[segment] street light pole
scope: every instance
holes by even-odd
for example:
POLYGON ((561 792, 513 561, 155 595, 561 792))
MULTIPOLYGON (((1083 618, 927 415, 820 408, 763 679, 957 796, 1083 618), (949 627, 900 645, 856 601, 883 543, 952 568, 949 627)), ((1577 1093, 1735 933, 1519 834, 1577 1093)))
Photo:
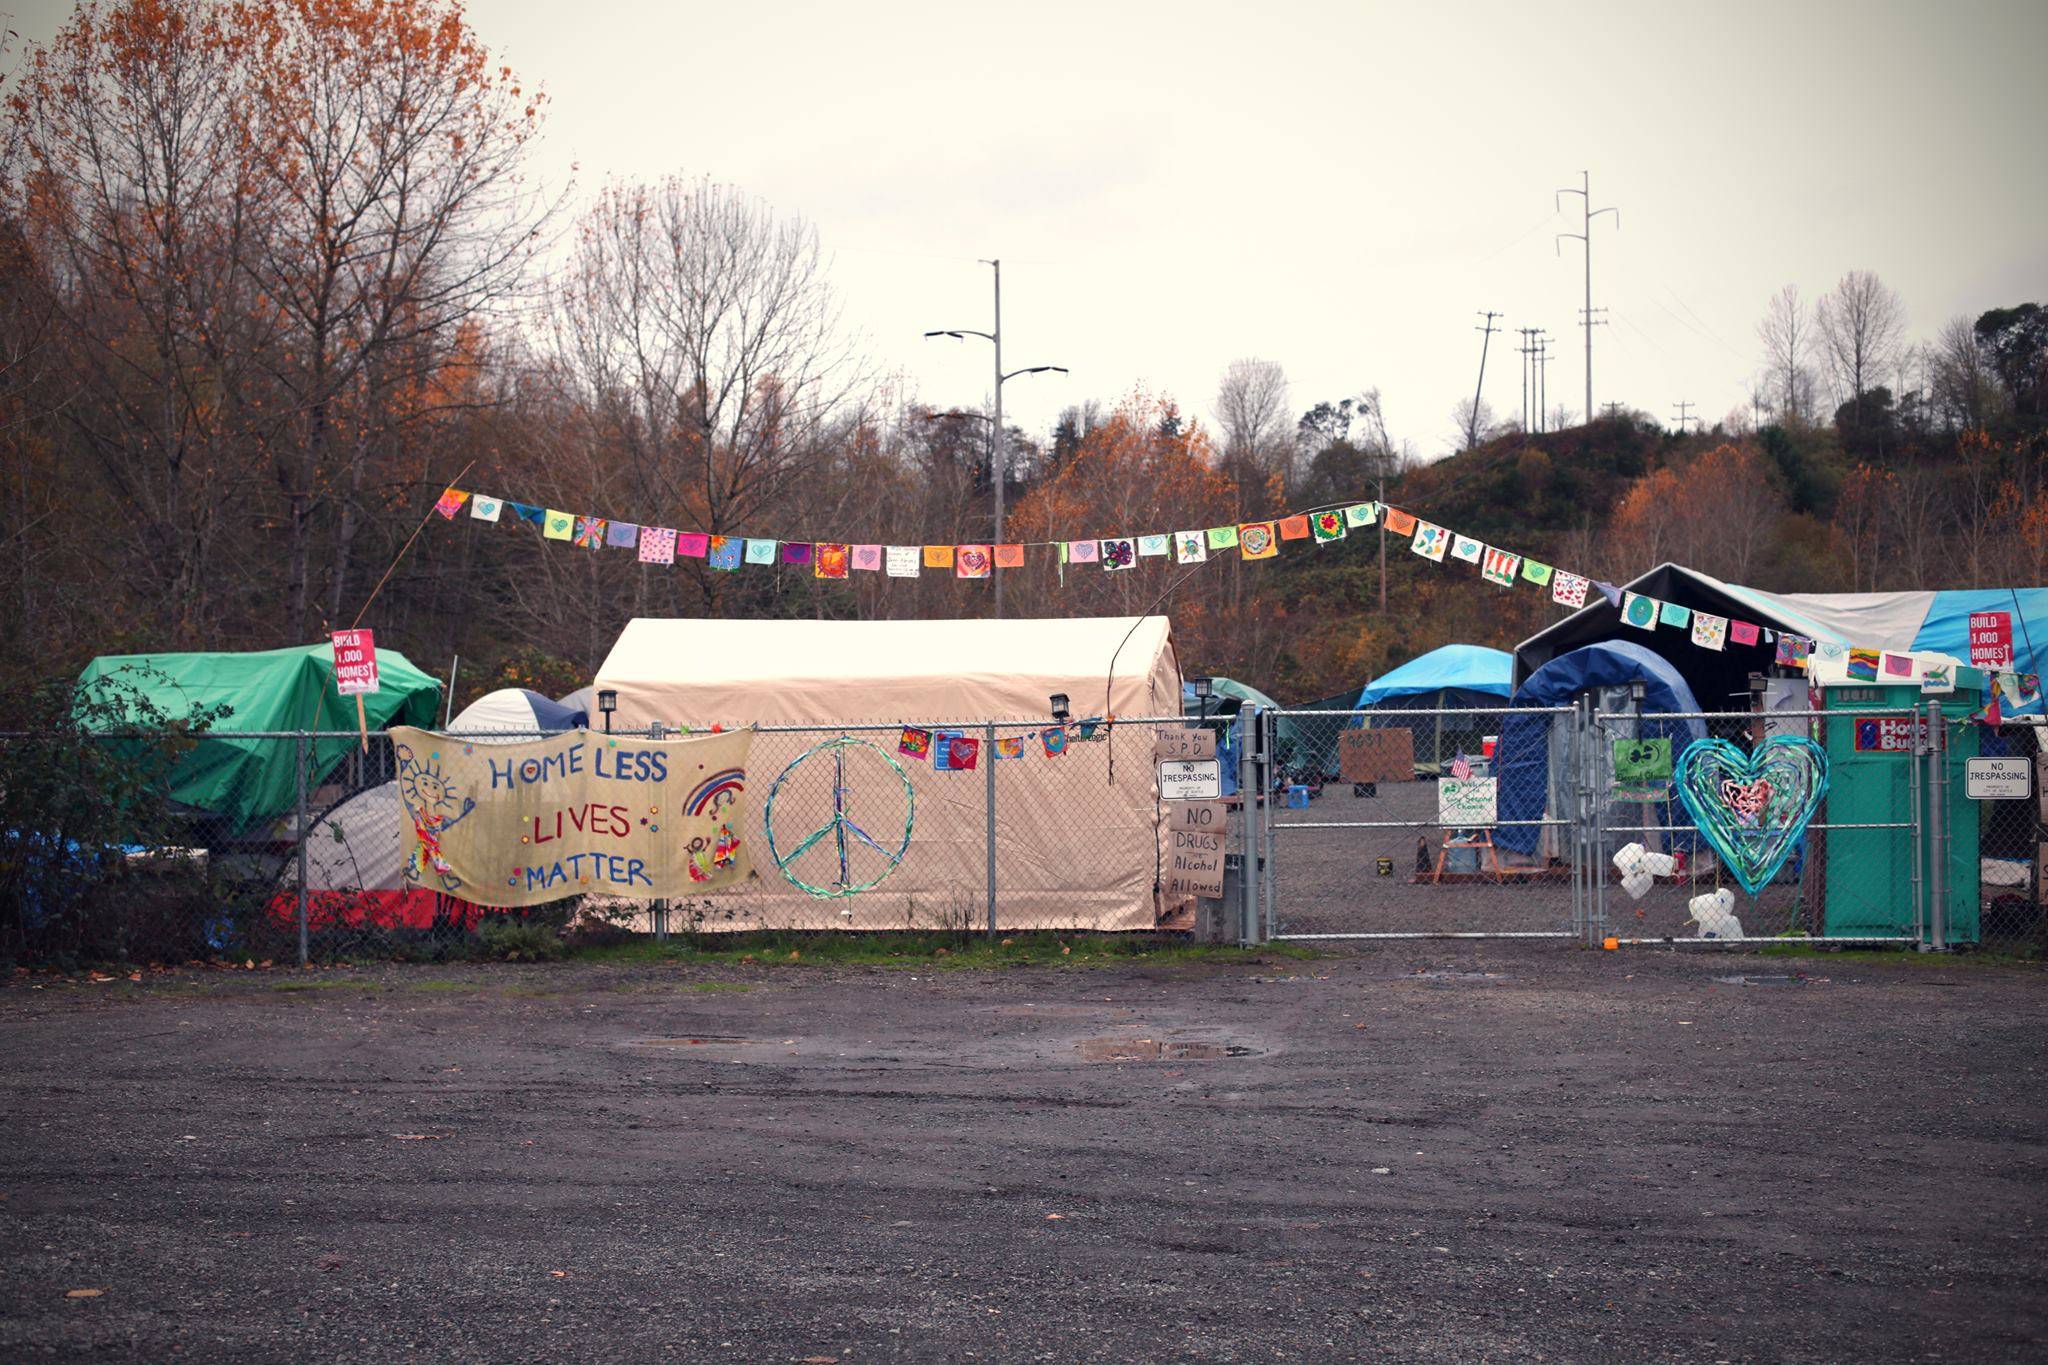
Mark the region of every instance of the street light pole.
MULTIPOLYGON (((991 466, 994 485, 994 544, 1004 543, 1006 484, 1005 440, 1002 398, 1003 379, 1001 333, 1001 292, 1000 259, 989 260, 993 273, 994 320, 991 337, 994 354, 994 416, 991 439, 991 466)), ((991 568, 994 579, 994 617, 1000 619, 1003 615, 1003 574, 991 568)))
MULTIPOLYGON (((1003 543, 1006 502, 1007 465, 1002 398, 1003 387, 1007 380, 1022 375, 1048 372, 1069 373, 1065 367, 1046 365, 1026 367, 1005 373, 1002 365, 1000 260, 984 260, 992 267, 994 314, 992 331, 984 332, 973 329, 942 329, 924 332, 926 338, 944 336, 956 339, 973 336, 989 340, 994 351, 994 394, 990 452, 992 481, 994 485, 993 543, 1003 543)), ((999 619, 1003 613, 1003 576, 1001 570, 994 570, 994 615, 999 619)))

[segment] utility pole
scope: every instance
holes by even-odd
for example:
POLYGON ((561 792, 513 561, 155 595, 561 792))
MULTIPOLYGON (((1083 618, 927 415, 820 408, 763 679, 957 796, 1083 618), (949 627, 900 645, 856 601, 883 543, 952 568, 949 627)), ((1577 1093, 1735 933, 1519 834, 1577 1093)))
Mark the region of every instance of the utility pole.
POLYGON ((1523 344, 1516 349, 1524 358, 1522 362, 1522 429, 1524 433, 1532 433, 1535 429, 1531 416, 1530 398, 1532 389, 1534 344, 1534 339, 1539 329, 1526 327, 1515 329, 1523 339, 1523 344))
POLYGON ((1471 417, 1468 423, 1467 448, 1472 448, 1476 443, 1486 359, 1491 335, 1500 330, 1493 326, 1494 320, 1503 315, 1496 311, 1487 310, 1479 313, 1484 319, 1484 327, 1474 330, 1482 330, 1482 354, 1471 417))
POLYGON ((1586 331, 1585 391, 1585 410, 1589 417, 1594 410, 1592 368, 1592 328, 1601 322, 1596 313, 1605 313, 1605 309, 1595 310, 1591 302, 1590 265, 1590 231, 1592 220, 1602 214, 1613 213, 1618 230, 1618 208, 1611 206, 1595 210, 1591 208, 1589 172, 1582 171, 1582 187, 1575 189, 1561 189, 1556 192, 1557 207, 1561 207, 1561 194, 1570 193, 1581 195, 1583 213, 1581 233, 1557 233, 1554 242, 1567 238, 1580 239, 1585 249, 1584 272, 1584 307, 1582 311, 1582 324, 1586 331))
POLYGON ((1611 401, 1603 404, 1603 411, 1606 418, 1613 419, 1618 415, 1621 405, 1617 402, 1611 401))
POLYGON ((1674 404, 1678 411, 1675 415, 1680 435, 1686 434, 1688 423, 1698 424, 1700 420, 1690 412, 1694 404, 1689 401, 1682 400, 1674 404))
POLYGON ((1537 413, 1537 430, 1547 432, 1547 367, 1551 357, 1548 348, 1550 336, 1539 328, 1538 348, 1535 362, 1537 367, 1536 409, 1537 413))

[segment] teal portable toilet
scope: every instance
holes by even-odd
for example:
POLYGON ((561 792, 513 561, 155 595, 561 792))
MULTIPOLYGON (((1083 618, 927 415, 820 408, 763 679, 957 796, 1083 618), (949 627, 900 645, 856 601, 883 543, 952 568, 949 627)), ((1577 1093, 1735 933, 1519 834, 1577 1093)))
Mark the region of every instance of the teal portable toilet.
MULTIPOLYGON (((1920 847, 1923 876, 1940 879, 1946 888, 1943 937, 1947 943, 1975 943, 1979 936, 1979 826, 1976 808, 1965 792, 1965 763, 1978 754, 1978 727, 1966 722, 1981 706, 1987 678, 1980 671, 1958 667, 1954 692, 1928 696, 1917 683, 1834 683, 1823 688, 1823 744, 1829 760, 1829 792, 1817 822, 1832 826, 1909 826, 1913 818, 1914 733, 1925 726, 1926 702, 1938 701, 1947 737, 1944 817, 1947 866, 1935 870, 1932 782, 1920 795, 1920 847), (1881 713, 1917 707, 1917 718, 1881 713)), ((1808 888, 1809 908, 1819 934, 1827 937, 1910 936, 1916 932, 1913 830, 1902 828, 1834 828, 1815 832, 1824 845, 1822 885, 1808 888)), ((1921 916, 1932 917, 1932 896, 1923 886, 1921 916)))

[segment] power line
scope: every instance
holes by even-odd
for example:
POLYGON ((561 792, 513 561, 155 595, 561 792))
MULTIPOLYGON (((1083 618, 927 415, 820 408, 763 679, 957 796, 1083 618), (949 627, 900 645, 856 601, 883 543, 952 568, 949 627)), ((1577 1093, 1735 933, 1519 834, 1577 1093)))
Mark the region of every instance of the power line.
POLYGON ((1619 218, 1618 207, 1610 206, 1595 210, 1591 206, 1589 172, 1582 171, 1582 188, 1560 189, 1555 193, 1561 205, 1561 194, 1572 193, 1582 196, 1582 232, 1555 234, 1554 243, 1567 237, 1580 240, 1584 248, 1584 306, 1581 315, 1586 334, 1585 391, 1585 410, 1589 417, 1594 410, 1592 368, 1592 344, 1593 328, 1601 322, 1596 314, 1605 312, 1605 308, 1596 310, 1591 303, 1591 263, 1590 230, 1593 218, 1610 212, 1615 215, 1615 224, 1618 230, 1619 218))

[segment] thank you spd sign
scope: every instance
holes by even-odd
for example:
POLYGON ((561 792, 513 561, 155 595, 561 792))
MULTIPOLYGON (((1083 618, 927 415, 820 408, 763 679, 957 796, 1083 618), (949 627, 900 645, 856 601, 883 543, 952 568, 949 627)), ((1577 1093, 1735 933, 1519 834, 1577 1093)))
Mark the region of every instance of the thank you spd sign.
POLYGON ((337 691, 344 696, 358 696, 376 693, 379 689, 378 668, 373 631, 367 628, 334 631, 332 638, 334 672, 337 691))

